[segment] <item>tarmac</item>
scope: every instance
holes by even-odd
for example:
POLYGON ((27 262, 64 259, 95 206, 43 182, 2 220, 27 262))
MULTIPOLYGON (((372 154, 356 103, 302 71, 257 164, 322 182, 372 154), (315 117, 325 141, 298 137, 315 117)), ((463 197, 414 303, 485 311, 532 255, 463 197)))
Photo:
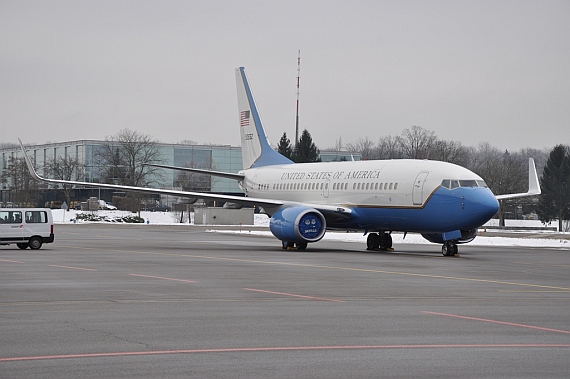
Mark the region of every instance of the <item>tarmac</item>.
POLYGON ((56 226, 56 241, 36 251, 18 249, 15 245, 0 247, 0 378, 159 378, 349 378, 543 377, 567 379, 570 368, 570 279, 570 251, 562 249, 462 245, 460 257, 442 257, 439 245, 395 245, 392 252, 366 252, 364 236, 362 243, 322 241, 311 245, 305 251, 283 250, 275 238, 243 234, 210 233, 209 228, 184 225, 151 225, 81 224, 56 226))

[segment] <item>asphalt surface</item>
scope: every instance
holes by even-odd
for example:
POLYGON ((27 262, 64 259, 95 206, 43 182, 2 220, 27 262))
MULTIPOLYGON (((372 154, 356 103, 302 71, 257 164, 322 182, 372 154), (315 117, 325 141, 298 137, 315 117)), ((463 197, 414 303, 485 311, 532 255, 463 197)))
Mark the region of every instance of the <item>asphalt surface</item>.
POLYGON ((322 242, 312 245, 305 251, 281 250, 279 241, 272 238, 211 232, 191 226, 113 225, 56 225, 56 242, 36 251, 18 249, 15 245, 0 247, 0 378, 413 378, 568 378, 570 367, 570 250, 460 246, 460 257, 442 257, 439 245, 395 245, 394 252, 366 252, 364 236, 361 244, 322 242))

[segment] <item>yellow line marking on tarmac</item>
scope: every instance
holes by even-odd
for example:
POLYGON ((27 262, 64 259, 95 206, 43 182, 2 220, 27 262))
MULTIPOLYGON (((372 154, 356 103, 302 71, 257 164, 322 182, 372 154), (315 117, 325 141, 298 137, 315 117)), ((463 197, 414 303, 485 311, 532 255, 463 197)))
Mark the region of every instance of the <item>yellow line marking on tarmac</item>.
MULTIPOLYGON (((517 286, 553 290, 570 291, 570 288, 535 284, 494 280, 471 278, 416 273, 382 270, 357 268, 353 267, 344 267, 299 263, 267 261, 237 258, 207 256, 183 254, 154 252, 145 252, 129 250, 109 249, 109 252, 129 253, 178 257, 224 261, 262 264, 271 265, 278 265, 298 267, 319 268, 324 269, 349 271, 384 274, 436 279, 455 280, 470 282, 494 284, 517 286)), ((72 246, 73 248, 87 250, 101 250, 98 248, 93 248, 72 246)))

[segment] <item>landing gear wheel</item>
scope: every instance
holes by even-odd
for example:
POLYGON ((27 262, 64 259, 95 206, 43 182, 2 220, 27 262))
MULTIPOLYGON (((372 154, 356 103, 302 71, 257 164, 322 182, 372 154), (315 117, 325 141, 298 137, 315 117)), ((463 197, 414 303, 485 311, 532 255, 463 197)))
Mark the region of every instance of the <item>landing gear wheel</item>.
POLYGON ((375 250, 379 249, 380 245, 380 238, 379 234, 375 233, 371 233, 368 235, 367 242, 367 250, 375 250))
POLYGON ((442 246, 442 252, 443 256, 453 256, 457 254, 458 253, 458 249, 457 244, 452 241, 446 241, 442 246))
POLYGON ((380 247, 379 245, 380 250, 388 250, 392 248, 392 238, 390 234, 386 232, 382 232, 380 236, 380 247))
POLYGON ((306 242, 299 242, 301 243, 296 243, 297 250, 305 250, 307 247, 308 243, 306 242))
POLYGON ((17 243, 18 248, 22 249, 26 249, 29 246, 28 243, 17 243))

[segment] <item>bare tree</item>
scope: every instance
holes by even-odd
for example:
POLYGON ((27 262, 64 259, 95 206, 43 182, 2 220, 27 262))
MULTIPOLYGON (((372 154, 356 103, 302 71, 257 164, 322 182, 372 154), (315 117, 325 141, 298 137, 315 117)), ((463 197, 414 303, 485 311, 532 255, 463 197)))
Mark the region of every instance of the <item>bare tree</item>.
MULTIPOLYGON (((107 182, 113 182, 118 184, 142 187, 150 186, 160 180, 160 169, 150 166, 146 166, 146 164, 153 163, 158 164, 163 162, 156 140, 152 139, 150 135, 143 134, 129 129, 122 129, 116 135, 106 137, 106 141, 103 145, 97 156, 103 168, 103 180, 107 182)), ((134 198, 139 198, 140 194, 130 193, 127 195, 134 198)), ((132 211, 140 211, 140 206, 139 202, 135 202, 138 206, 132 211)))
MULTIPOLYGON (((46 170, 49 174, 49 175, 55 179, 66 180, 82 180, 85 172, 85 165, 79 162, 77 158, 68 157, 58 157, 49 160, 46 164, 46 170)), ((71 201, 70 198, 70 193, 74 186, 66 184, 61 184, 66 200, 68 207, 68 212, 71 201)))
POLYGON ((402 153, 400 149, 400 141, 399 137, 388 135, 379 139, 377 146, 377 155, 378 159, 398 159, 402 158, 402 153))
POLYGON ((33 179, 30 174, 24 158, 20 158, 10 157, 6 169, 3 170, 0 180, 3 186, 10 191, 10 201, 19 206, 35 206, 39 198, 39 182, 33 179))
POLYGON ((402 153, 404 157, 414 159, 429 159, 432 148, 436 140, 436 137, 433 131, 430 131, 419 126, 414 125, 409 129, 405 129, 402 133, 402 135, 399 140, 402 153))
POLYGON ((441 140, 435 140, 432 146, 432 152, 430 153, 431 159, 448 162, 464 166, 467 164, 469 151, 466 147, 465 149, 460 142, 441 140))
POLYGON ((344 146, 346 150, 352 153, 360 153, 363 160, 377 159, 377 152, 373 142, 367 137, 360 138, 354 143, 349 143, 344 146))

